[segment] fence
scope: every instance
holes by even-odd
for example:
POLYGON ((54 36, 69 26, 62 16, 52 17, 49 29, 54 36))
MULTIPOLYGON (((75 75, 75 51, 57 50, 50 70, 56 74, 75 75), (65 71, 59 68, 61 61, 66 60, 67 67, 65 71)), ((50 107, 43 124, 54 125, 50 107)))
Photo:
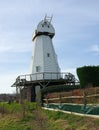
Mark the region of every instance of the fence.
POLYGON ((75 112, 82 113, 92 114, 99 115, 99 87, 94 88, 90 87, 92 88, 78 89, 77 89, 66 92, 51 93, 44 95, 43 102, 44 102, 44 106, 56 109, 57 107, 57 109, 61 109, 63 110, 75 112))

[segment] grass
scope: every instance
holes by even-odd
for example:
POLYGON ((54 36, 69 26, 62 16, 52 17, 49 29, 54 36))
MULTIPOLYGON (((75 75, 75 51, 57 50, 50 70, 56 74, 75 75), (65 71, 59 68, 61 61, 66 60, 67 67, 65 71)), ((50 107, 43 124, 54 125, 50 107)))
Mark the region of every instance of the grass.
POLYGON ((88 118, 86 117, 82 117, 70 114, 65 114, 61 112, 57 112, 46 110, 44 110, 35 103, 31 103, 25 102, 25 103, 21 105, 16 103, 9 104, 5 103, 0 103, 0 130, 89 130, 98 130, 99 128, 99 119, 88 118))
POLYGON ((34 119, 34 115, 32 113, 33 108, 34 109, 35 106, 36 108, 35 104, 29 104, 28 102, 28 106, 26 102, 24 105, 25 110, 24 108, 23 110, 23 105, 18 104, 14 103, 10 104, 4 103, 0 103, 0 130, 33 130, 32 126, 29 126, 28 123, 32 120, 34 119), (32 108, 32 110, 30 109, 32 108))
POLYGON ((65 114, 61 112, 57 112, 46 110, 45 111, 46 115, 48 115, 49 120, 52 121, 53 126, 55 130, 57 129, 58 130, 89 130, 87 129, 94 130, 98 130, 99 128, 99 119, 95 119, 86 117, 83 117, 75 115, 69 114, 65 114))

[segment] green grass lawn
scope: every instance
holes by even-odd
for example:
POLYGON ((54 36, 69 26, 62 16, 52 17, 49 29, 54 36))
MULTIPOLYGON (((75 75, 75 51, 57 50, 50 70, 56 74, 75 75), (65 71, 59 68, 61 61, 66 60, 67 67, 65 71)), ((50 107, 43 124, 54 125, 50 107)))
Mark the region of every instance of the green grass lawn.
POLYGON ((99 119, 88 118, 86 117, 82 117, 70 114, 65 114, 61 112, 57 112, 46 110, 44 110, 35 103, 29 103, 25 102, 25 103, 21 105, 16 103, 9 104, 5 103, 0 103, 0 130, 89 130, 98 130, 99 128, 99 119))

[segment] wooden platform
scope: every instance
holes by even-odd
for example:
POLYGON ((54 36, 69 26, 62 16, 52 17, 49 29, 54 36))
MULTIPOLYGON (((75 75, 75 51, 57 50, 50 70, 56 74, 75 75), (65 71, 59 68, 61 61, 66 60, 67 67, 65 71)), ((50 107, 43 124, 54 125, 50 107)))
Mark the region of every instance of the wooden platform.
POLYGON ((58 73, 50 72, 46 72, 44 73, 39 73, 33 74, 21 75, 16 78, 16 82, 12 85, 12 87, 21 86, 32 86, 30 85, 34 86, 39 85, 43 87, 47 87, 49 85, 53 85, 68 84, 73 84, 78 82, 78 81, 73 74, 69 73, 58 73))
POLYGON ((35 101, 36 97, 36 90, 34 90, 38 87, 36 86, 40 86, 40 90, 41 89, 45 87, 56 85, 65 85, 72 84, 70 85, 78 83, 78 81, 73 74, 69 73, 58 73, 50 72, 46 72, 44 73, 39 73, 33 74, 21 75, 17 77, 15 83, 10 87, 16 87, 16 91, 17 95, 20 95, 20 100, 27 99, 29 101, 35 101))

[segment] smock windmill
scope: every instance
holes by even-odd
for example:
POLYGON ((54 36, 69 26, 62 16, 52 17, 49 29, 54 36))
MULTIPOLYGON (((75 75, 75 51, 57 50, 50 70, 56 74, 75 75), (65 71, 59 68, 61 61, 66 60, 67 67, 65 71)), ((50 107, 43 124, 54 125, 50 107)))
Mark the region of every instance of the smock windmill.
POLYGON ((20 97, 28 100, 29 101, 36 101, 37 94, 40 92, 40 89, 53 85, 58 85, 75 83, 75 76, 70 73, 62 73, 60 72, 60 68, 58 64, 57 57, 57 56, 54 49, 53 45, 52 40, 55 34, 55 30, 52 24, 51 25, 52 17, 49 17, 45 16, 45 17, 37 26, 34 32, 34 34, 32 40, 34 44, 34 47, 32 53, 31 65, 30 74, 25 75, 21 75, 16 78, 16 82, 12 85, 12 87, 16 87, 16 93, 21 95, 20 97))
MULTIPOLYGON (((57 56, 54 49, 53 45, 52 40, 55 34, 55 30, 51 23, 52 17, 49 17, 45 16, 44 20, 41 21, 37 26, 33 36, 34 47, 32 55, 31 67, 31 71, 30 73, 32 74, 37 73, 43 73, 45 74, 44 77, 43 78, 45 79, 49 79, 50 77, 51 75, 50 74, 53 73, 52 77, 50 78, 54 78, 53 79, 57 78, 57 74, 55 76, 55 73, 58 73, 60 72, 60 70, 57 59, 57 56), (49 76, 48 74, 46 74, 46 73, 50 72, 49 76)), ((38 74, 37 76, 38 79, 42 79, 42 77, 44 75, 40 75, 38 74)))

